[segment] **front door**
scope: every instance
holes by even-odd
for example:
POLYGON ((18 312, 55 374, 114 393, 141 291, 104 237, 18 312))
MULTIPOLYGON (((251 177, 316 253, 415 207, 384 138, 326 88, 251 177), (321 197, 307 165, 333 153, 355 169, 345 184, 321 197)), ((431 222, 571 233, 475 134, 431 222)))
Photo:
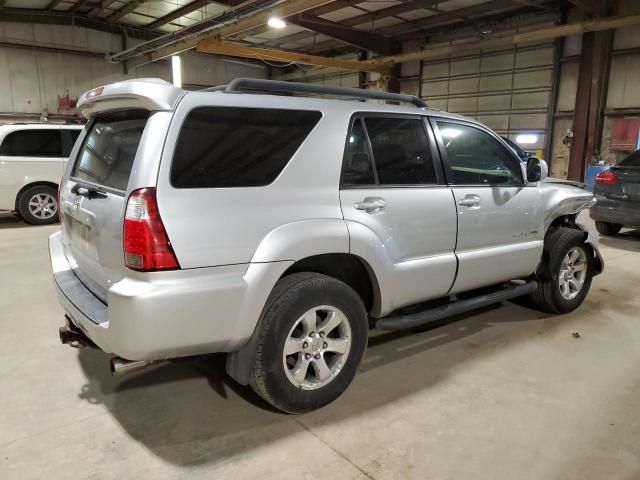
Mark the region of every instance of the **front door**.
POLYGON ((490 132, 472 123, 437 120, 432 122, 444 162, 447 179, 455 199, 458 217, 458 234, 456 252, 459 263, 458 273, 451 293, 460 292, 528 275, 534 272, 541 258, 544 238, 543 216, 540 194, 537 184, 526 185, 519 159, 490 132))
POLYGON ((344 217, 349 223, 352 240, 352 253, 359 255, 355 229, 360 228, 371 234, 376 249, 385 259, 390 297, 387 308, 391 309, 445 295, 452 285, 456 269, 454 250, 456 237, 456 209, 450 189, 444 184, 441 168, 434 160, 434 149, 428 138, 426 125, 421 116, 397 116, 364 114, 354 118, 347 141, 341 181, 340 199, 344 217))

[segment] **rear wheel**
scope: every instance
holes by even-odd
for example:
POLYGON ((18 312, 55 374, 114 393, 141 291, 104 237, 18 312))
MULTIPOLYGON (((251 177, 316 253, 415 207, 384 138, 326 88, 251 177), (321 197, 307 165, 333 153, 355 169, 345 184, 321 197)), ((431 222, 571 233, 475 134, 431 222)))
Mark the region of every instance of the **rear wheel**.
POLYGON ((339 397, 352 381, 366 346, 368 330, 366 314, 362 301, 355 291, 342 282, 324 275, 312 273, 296 273, 286 277, 277 283, 266 304, 261 321, 259 338, 250 380, 251 387, 274 407, 289 413, 301 413, 322 407, 339 397))
POLYGON ((596 221, 596 228, 599 233, 603 235, 614 235, 618 233, 622 229, 623 225, 615 223, 596 221))
POLYGON ((18 212, 26 223, 37 225, 51 224, 58 222, 58 209, 57 192, 54 187, 47 185, 38 185, 28 188, 19 196, 17 204, 18 212))
POLYGON ((584 243, 584 236, 583 232, 568 228, 557 228, 548 234, 545 240, 543 263, 538 273, 538 288, 529 297, 532 306, 540 310, 551 313, 568 313, 579 307, 589 291, 593 275, 593 253, 590 246, 584 243))

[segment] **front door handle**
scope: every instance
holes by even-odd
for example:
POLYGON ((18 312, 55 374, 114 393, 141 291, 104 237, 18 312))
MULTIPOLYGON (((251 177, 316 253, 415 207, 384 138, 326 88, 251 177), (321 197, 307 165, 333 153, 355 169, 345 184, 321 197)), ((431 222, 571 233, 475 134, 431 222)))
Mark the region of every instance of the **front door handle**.
POLYGON ((459 206, 472 207, 476 207, 480 206, 481 200, 479 196, 478 195, 470 194, 472 195, 467 195, 462 199, 458 201, 459 206))
POLYGON ((386 203, 383 198, 367 197, 362 202, 358 202, 354 204, 354 208, 358 210, 363 210, 369 213, 376 213, 385 209, 386 203))

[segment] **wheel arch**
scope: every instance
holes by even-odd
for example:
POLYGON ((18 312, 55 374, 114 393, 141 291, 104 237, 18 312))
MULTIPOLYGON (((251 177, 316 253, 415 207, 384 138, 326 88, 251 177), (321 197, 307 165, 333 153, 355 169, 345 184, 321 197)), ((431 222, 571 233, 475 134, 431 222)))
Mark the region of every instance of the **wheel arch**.
POLYGON ((32 187, 39 186, 49 186, 57 190, 59 185, 54 182, 43 180, 36 181, 32 181, 22 186, 18 191, 16 195, 14 209, 16 211, 18 211, 19 202, 22 195, 26 190, 32 187))
POLYGON ((547 228, 545 232, 545 237, 556 228, 569 228, 581 232, 583 238, 583 242, 589 246, 593 254, 594 266, 594 276, 603 272, 604 268, 604 261, 599 249, 596 239, 591 235, 584 226, 576 222, 576 219, 579 212, 576 213, 560 215, 554 219, 547 228))
POLYGON ((374 270, 362 257, 349 253, 326 253, 307 257, 293 263, 284 273, 281 278, 293 273, 304 272, 320 273, 341 281, 355 290, 362 300, 366 311, 373 317, 379 316, 381 305, 381 295, 380 286, 374 270))
MULTIPOLYGON (((380 308, 380 286, 372 268, 365 260, 353 254, 342 252, 334 252, 307 256, 292 263, 287 267, 273 284, 271 290, 277 281, 294 273, 305 272, 320 273, 341 281, 353 288, 363 301, 366 311, 371 315, 375 315, 380 308)), ((248 385, 258 339, 262 321, 262 314, 261 314, 250 338, 241 348, 228 354, 226 364, 226 371, 234 380, 243 385, 248 385)))

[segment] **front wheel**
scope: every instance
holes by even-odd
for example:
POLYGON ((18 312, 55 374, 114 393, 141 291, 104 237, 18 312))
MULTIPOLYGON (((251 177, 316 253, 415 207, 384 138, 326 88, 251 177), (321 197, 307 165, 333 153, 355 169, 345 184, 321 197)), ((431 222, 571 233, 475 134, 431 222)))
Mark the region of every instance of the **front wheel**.
POLYGON ((289 413, 302 413, 319 408, 331 402, 341 395, 351 382, 366 347, 368 330, 366 314, 362 301, 355 291, 342 282, 324 275, 312 273, 296 273, 279 280, 269 298, 262 316, 258 341, 250 381, 252 388, 272 406, 289 413))
POLYGON ((545 240, 543 263, 538 273, 538 288, 530 296, 530 300, 535 308, 550 313, 567 313, 573 311, 581 305, 589 291, 592 280, 594 268, 593 253, 590 246, 584 243, 584 237, 583 232, 568 228, 561 227, 556 229, 548 234, 545 240))

